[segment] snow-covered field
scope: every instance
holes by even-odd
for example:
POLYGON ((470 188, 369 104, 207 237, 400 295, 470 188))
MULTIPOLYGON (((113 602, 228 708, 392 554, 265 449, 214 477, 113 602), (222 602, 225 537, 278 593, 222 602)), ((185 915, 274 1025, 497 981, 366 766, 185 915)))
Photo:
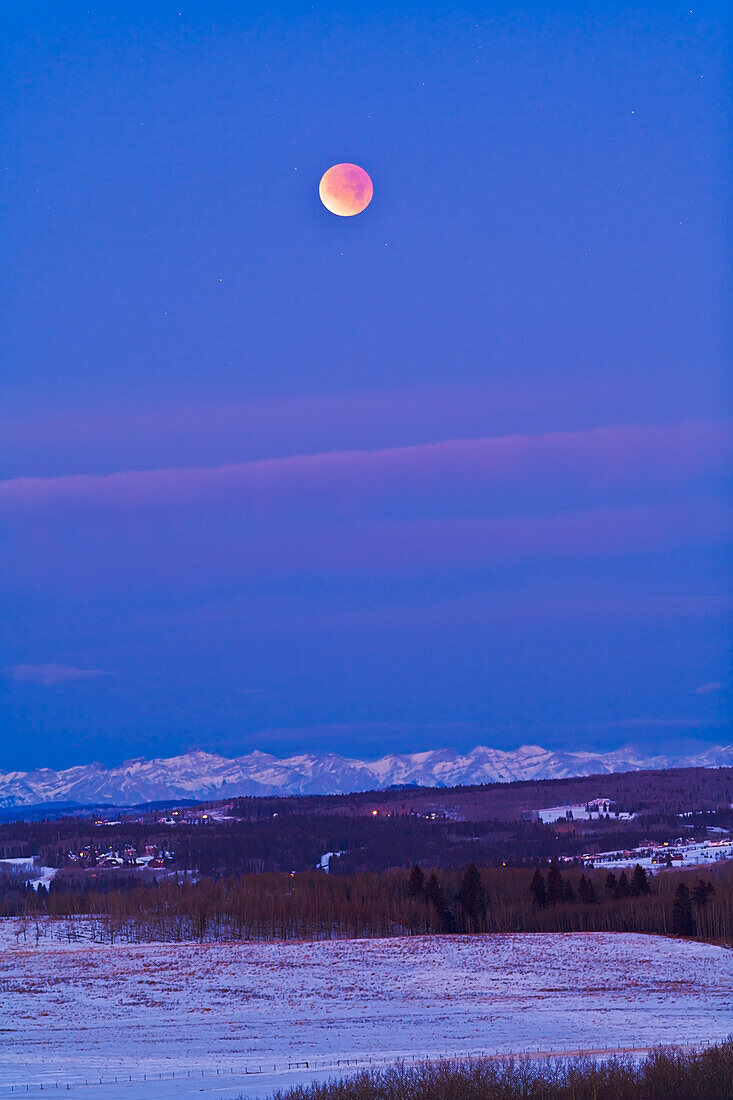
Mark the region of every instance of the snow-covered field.
POLYGON ((87 1097, 185 1097, 204 1091, 214 1097, 263 1097, 276 1087, 309 1078, 325 1061, 341 1074, 344 1059, 372 1060, 457 1053, 637 1049, 661 1043, 695 1043, 721 1039, 733 1030, 733 952, 715 946, 633 934, 551 934, 413 938, 307 943, 109 946, 63 942, 63 922, 43 926, 37 947, 33 924, 18 943, 16 920, 0 921, 0 1094, 40 1095, 40 1083, 87 1097))

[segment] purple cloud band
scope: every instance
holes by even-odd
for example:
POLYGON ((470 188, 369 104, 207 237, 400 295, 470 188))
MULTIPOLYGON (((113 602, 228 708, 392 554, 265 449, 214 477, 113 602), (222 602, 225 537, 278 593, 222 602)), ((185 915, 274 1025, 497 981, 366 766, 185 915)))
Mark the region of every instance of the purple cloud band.
POLYGON ((50 586, 84 592, 91 586, 129 588, 152 585, 185 589, 191 584, 307 574, 402 574, 458 568, 479 569, 490 563, 661 553, 681 547, 713 546, 730 537, 730 511, 723 502, 722 479, 729 465, 730 433, 726 423, 716 421, 667 426, 616 427, 539 435, 468 439, 372 451, 342 451, 228 465, 44 478, 21 478, 0 482, 0 511, 6 584, 46 591, 50 586))
POLYGON ((353 508, 355 504, 392 498, 418 499, 455 498, 468 485, 472 496, 506 490, 514 494, 521 488, 540 494, 552 487, 586 488, 597 494, 614 487, 652 488, 724 472, 730 459, 731 434, 727 423, 715 421, 669 426, 614 427, 530 436, 466 439, 370 451, 341 451, 207 467, 129 471, 100 475, 74 475, 50 478, 18 478, 0 482, 0 507, 15 509, 68 505, 99 509, 132 510, 235 503, 268 508, 283 504, 310 509, 324 505, 353 508))
POLYGON ((207 584, 304 575, 412 576, 422 573, 536 561, 605 559, 631 554, 663 553, 681 548, 717 545, 731 535, 729 510, 719 501, 706 499, 639 507, 599 508, 547 515, 470 520, 462 519, 396 521, 360 520, 351 523, 298 526, 287 518, 268 526, 236 524, 178 523, 150 523, 140 515, 123 523, 64 524, 60 531, 46 524, 21 527, 16 553, 6 556, 5 582, 16 590, 29 586, 40 591, 69 589, 86 595, 93 588, 131 590, 139 587, 187 591, 207 584))
POLYGON ((92 669, 86 669, 54 663, 45 664, 23 664, 12 666, 1 671, 16 683, 29 683, 47 687, 52 687, 82 681, 87 681, 110 675, 107 671, 92 669))

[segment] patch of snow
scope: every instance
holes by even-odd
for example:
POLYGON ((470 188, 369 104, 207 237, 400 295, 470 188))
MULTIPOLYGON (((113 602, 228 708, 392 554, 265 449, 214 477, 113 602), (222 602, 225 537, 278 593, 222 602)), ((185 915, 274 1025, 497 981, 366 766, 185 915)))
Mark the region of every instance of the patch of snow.
POLYGON ((47 888, 58 872, 58 868, 41 866, 36 863, 36 857, 14 857, 0 860, 0 871, 7 866, 14 871, 20 872, 31 887, 36 890, 42 885, 47 888))
POLYGON ((317 869, 322 869, 325 873, 329 873, 330 867, 330 862, 333 857, 337 858, 345 854, 345 850, 335 851, 337 852, 332 851, 324 853, 317 865, 317 869))
POLYGON ((605 820, 607 812, 610 820, 632 820, 635 814, 622 811, 616 812, 611 802, 600 800, 595 800, 589 804, 569 804, 541 809, 537 811, 538 819, 544 823, 554 823, 558 821, 597 821, 601 819, 605 820), (599 810, 598 802, 602 805, 610 806, 607 811, 599 810))

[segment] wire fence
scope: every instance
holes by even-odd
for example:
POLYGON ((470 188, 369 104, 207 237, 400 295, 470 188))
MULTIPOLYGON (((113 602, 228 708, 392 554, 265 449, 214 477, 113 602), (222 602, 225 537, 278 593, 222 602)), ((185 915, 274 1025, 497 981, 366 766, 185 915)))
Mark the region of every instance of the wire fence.
MULTIPOLYGON (((280 1076, 301 1072, 305 1077, 317 1072, 365 1069, 429 1061, 447 1061, 465 1059, 519 1059, 536 1060, 549 1058, 610 1057, 616 1056, 641 1057, 653 1050, 653 1046, 636 1047, 619 1045, 592 1049, 550 1049, 545 1046, 508 1052, 478 1050, 431 1053, 406 1053, 387 1055, 362 1055, 338 1058, 311 1057, 304 1059, 275 1062, 251 1062, 245 1065, 171 1070, 147 1070, 134 1073, 92 1070, 68 1075, 58 1072, 17 1082, 0 1082, 0 1097, 51 1092, 71 1092, 103 1087, 107 1088, 177 1082, 185 1089, 185 1082, 206 1081, 210 1086, 218 1079, 223 1087, 231 1088, 251 1077, 280 1076)), ((714 1039, 691 1044, 675 1044, 676 1049, 689 1051, 700 1050, 712 1044, 714 1039)))

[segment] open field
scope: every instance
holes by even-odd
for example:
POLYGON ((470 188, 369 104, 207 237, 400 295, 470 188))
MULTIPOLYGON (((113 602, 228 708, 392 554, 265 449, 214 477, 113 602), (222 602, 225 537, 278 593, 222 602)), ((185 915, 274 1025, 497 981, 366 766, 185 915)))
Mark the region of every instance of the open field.
POLYGON ((214 1096, 262 1096, 287 1082, 312 1079, 314 1063, 465 1053, 492 1052, 639 1049, 662 1043, 692 1044, 724 1038, 733 1028, 733 952, 713 945, 631 934, 555 934, 423 937, 310 943, 97 945, 64 942, 64 922, 45 923, 37 946, 32 924, 25 940, 17 941, 17 921, 0 924, 0 985, 4 1014, 0 1036, 0 1097, 11 1086, 58 1082, 83 1096, 182 1096, 205 1091, 214 1096), (269 1071, 247 1079, 245 1069, 269 1071), (90 1081, 103 1077, 104 1086, 93 1088, 90 1081), (176 1081, 158 1081, 176 1071, 176 1081), (139 1080, 122 1085, 129 1073, 139 1080))

